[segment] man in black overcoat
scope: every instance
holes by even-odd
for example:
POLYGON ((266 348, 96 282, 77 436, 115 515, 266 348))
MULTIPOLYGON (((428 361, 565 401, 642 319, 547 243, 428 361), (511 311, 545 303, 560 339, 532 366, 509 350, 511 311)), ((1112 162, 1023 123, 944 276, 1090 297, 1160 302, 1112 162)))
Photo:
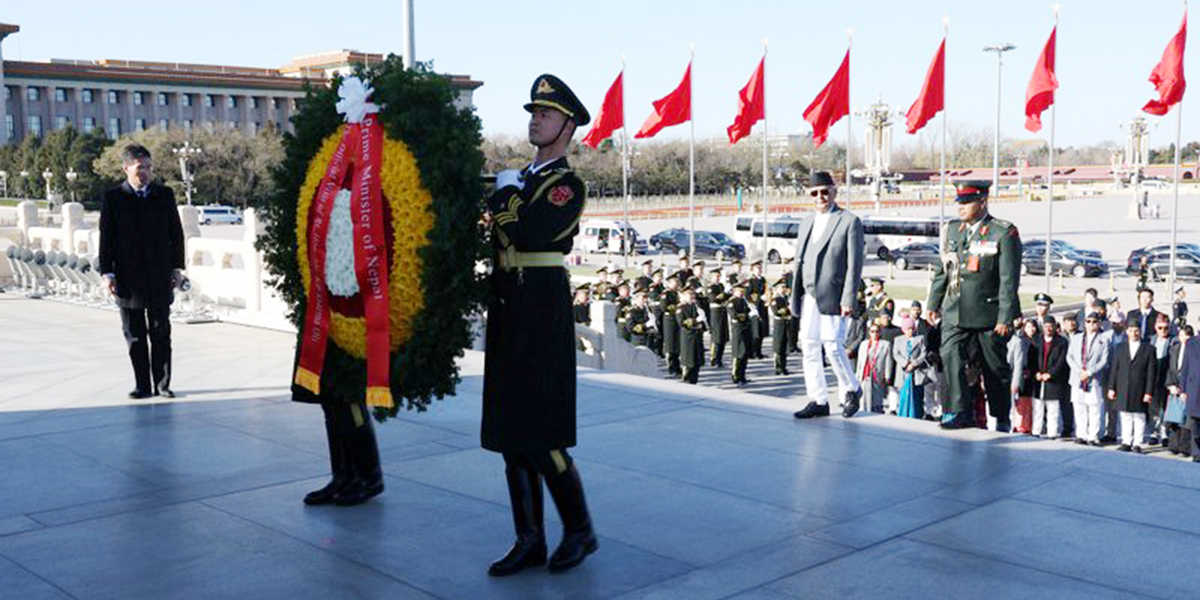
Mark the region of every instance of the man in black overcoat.
POLYGON ((590 122, 589 114, 566 84, 551 74, 537 77, 525 108, 530 114, 528 140, 537 150, 535 160, 523 170, 499 172, 484 220, 491 223, 495 254, 488 307, 481 439, 483 448, 502 453, 517 539, 507 554, 489 566, 489 575, 504 576, 547 563, 547 548, 543 525, 542 483, 543 479, 563 521, 563 540, 548 561, 551 572, 561 572, 577 565, 598 548, 579 473, 566 450, 576 444, 576 385, 575 340, 568 275, 562 257, 571 251, 587 196, 584 183, 568 164, 565 154, 575 129, 590 122))
POLYGON ((147 148, 134 144, 123 150, 122 159, 126 181, 106 193, 102 204, 100 222, 99 267, 120 309, 123 330, 134 372, 136 385, 129 398, 140 399, 157 394, 171 399, 171 331, 169 318, 174 288, 182 281, 184 265, 184 238, 174 194, 170 188, 152 182, 152 158, 147 148))

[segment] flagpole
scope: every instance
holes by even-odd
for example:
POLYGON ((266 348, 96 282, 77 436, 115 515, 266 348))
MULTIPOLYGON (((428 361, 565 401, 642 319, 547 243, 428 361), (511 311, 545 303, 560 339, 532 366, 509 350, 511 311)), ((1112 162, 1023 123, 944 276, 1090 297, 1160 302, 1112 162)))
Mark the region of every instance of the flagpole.
MULTIPOLYGON (((945 105, 945 82, 944 78, 945 68, 945 55, 943 51, 943 70, 942 91, 943 104, 941 115, 942 134, 939 178, 940 188, 939 206, 940 210, 939 219, 939 231, 943 231, 946 218, 945 212, 946 208, 946 172, 947 136, 947 109, 945 105)), ((949 16, 943 18, 944 32, 944 43, 948 38, 949 16)), ((939 251, 944 254, 945 250, 945 235, 939 235, 939 251)))
MULTIPOLYGON (((845 182, 846 192, 845 205, 850 208, 852 200, 852 182, 850 170, 851 166, 852 132, 852 111, 848 109, 846 114, 847 130, 847 135, 845 155, 845 182)), ((853 28, 847 29, 848 41, 848 52, 852 49, 853 33, 853 28)), ((847 97, 846 104, 848 108, 851 105, 850 98, 850 86, 847 85, 846 95, 847 97)))
MULTIPOLYGON (((1054 161, 1056 113, 1057 102, 1051 103, 1050 134, 1048 166, 1047 222, 1047 228, 1045 252, 1045 290, 1048 295, 1051 289, 1052 275, 1051 262, 1053 242, 1054 161)), ((1055 22, 1055 33, 1059 22, 1059 5, 1053 6, 1055 22)), ((1055 34, 1055 53, 1057 43, 1055 34)), ((1057 64, 1055 74, 1057 78, 1057 64)))
POLYGON ((763 200, 763 230, 762 255, 765 270, 768 262, 768 225, 769 219, 768 196, 767 190, 768 186, 768 126, 766 107, 765 61, 767 56, 768 40, 764 37, 763 71, 761 84, 763 91, 763 132, 763 180, 762 184, 763 190, 762 194, 763 200))
POLYGON ((622 167, 624 210, 624 222, 622 228, 622 236, 625 243, 625 268, 629 268, 629 257, 633 250, 633 244, 631 228, 629 222, 629 208, 630 200, 628 180, 628 142, 625 115, 625 108, 623 88, 623 76, 625 68, 625 58, 623 54, 621 58, 622 106, 622 113, 621 117, 622 127, 622 167))
POLYGON ((1179 218, 1179 186, 1181 162, 1181 144, 1182 110, 1183 104, 1181 100, 1176 106, 1177 116, 1177 128, 1175 146, 1174 177, 1171 241, 1170 266, 1167 294, 1169 294, 1174 290, 1176 277, 1177 235, 1179 218))
MULTIPOLYGON (((689 241, 689 262, 694 256, 695 250, 695 133, 692 95, 693 85, 693 76, 688 76, 689 94, 688 114, 691 131, 689 147, 690 151, 689 182, 689 218, 690 222, 689 241)), ((694 64, 694 42, 690 48, 689 74, 694 75, 691 69, 694 64)))

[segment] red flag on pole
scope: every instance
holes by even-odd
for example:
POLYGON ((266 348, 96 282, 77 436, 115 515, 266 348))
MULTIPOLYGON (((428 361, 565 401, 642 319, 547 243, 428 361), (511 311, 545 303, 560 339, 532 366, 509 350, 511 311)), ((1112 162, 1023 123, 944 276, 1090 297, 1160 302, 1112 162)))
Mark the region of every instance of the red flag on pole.
POLYGON ((1180 29, 1168 44, 1160 61, 1152 71, 1149 80, 1155 87, 1160 99, 1150 101, 1143 107, 1143 111, 1152 114, 1161 116, 1166 114, 1172 106, 1182 100, 1186 86, 1183 61, 1186 40, 1187 16, 1185 12, 1180 29))
POLYGON ((1025 126, 1028 131, 1035 132, 1041 130, 1041 113, 1054 103, 1054 92, 1058 87, 1055 71, 1056 26, 1053 30, 1038 60, 1033 74, 1027 88, 1027 94, 1025 114, 1027 118, 1025 126))
POLYGON ((813 139, 814 147, 818 147, 826 141, 828 134, 828 129, 841 118, 849 114, 849 70, 850 52, 848 48, 844 59, 834 76, 804 112, 803 117, 813 128, 813 139))
POLYGON ((594 149, 604 140, 609 138, 614 131, 624 126, 623 119, 623 69, 607 92, 602 106, 591 129, 583 139, 582 143, 594 149))
POLYGON ((754 124, 765 118, 765 87, 764 83, 765 57, 760 63, 747 84, 740 91, 738 95, 739 108, 733 124, 727 128, 730 144, 736 144, 740 139, 749 135, 754 124))
POLYGON ((918 98, 906 113, 907 133, 914 134, 926 125, 936 114, 944 109, 944 92, 945 38, 944 38, 929 68, 918 98))
POLYGON ((686 122, 691 119, 691 105, 690 101, 691 91, 690 77, 691 73, 691 62, 688 66, 683 79, 676 89, 666 96, 653 102, 654 111, 646 120, 639 131, 634 136, 639 139, 652 137, 664 128, 686 122))

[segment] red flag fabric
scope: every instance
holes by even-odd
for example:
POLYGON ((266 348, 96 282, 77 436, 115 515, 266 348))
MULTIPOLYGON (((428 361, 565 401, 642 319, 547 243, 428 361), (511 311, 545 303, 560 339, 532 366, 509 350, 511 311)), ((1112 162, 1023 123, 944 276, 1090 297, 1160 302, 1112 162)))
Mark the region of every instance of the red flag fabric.
POLYGON ((1025 128, 1031 132, 1037 132, 1042 128, 1041 113, 1047 108, 1054 103, 1054 91, 1059 87, 1055 74, 1055 55, 1057 26, 1055 26, 1038 60, 1033 74, 1027 88, 1027 95, 1025 112, 1026 118, 1025 128))
POLYGON ((653 103, 654 111, 646 120, 639 131, 635 134, 635 138, 651 138, 664 128, 686 122, 691 119, 691 84, 690 80, 691 68, 690 61, 682 81, 674 91, 653 103))
POLYGON ((944 38, 928 70, 920 95, 907 112, 906 117, 906 131, 910 134, 914 134, 926 125, 936 114, 944 109, 944 96, 945 38, 944 38))
POLYGON ((844 59, 834 76, 803 113, 803 117, 813 128, 813 139, 814 147, 819 147, 825 142, 828 136, 828 129, 841 118, 849 114, 849 75, 850 53, 848 49, 844 59))
POLYGON ((754 124, 765 118, 765 57, 760 63, 749 81, 740 91, 738 95, 738 113, 732 125, 728 127, 727 131, 731 145, 737 143, 740 139, 749 135, 754 124))
POLYGON ((1169 111, 1171 106, 1182 100, 1186 86, 1183 61, 1186 40, 1187 16, 1185 12, 1180 29, 1168 44, 1160 61, 1152 71, 1149 80, 1155 87, 1160 99, 1150 101, 1143 107, 1143 111, 1155 115, 1164 115, 1169 111))
POLYGON ((623 69, 605 95, 604 101, 592 127, 583 139, 582 143, 594 149, 604 140, 610 137, 614 131, 624 126, 623 119, 624 114, 623 107, 623 69))

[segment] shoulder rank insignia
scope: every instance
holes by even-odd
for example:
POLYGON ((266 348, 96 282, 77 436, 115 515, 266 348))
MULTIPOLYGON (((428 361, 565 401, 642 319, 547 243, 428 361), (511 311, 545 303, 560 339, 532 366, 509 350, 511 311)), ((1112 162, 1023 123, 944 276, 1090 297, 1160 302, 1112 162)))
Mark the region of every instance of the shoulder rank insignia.
POLYGON ((569 185, 560 185, 551 189, 548 195, 548 200, 554 205, 559 207, 563 206, 574 197, 574 193, 569 185))

